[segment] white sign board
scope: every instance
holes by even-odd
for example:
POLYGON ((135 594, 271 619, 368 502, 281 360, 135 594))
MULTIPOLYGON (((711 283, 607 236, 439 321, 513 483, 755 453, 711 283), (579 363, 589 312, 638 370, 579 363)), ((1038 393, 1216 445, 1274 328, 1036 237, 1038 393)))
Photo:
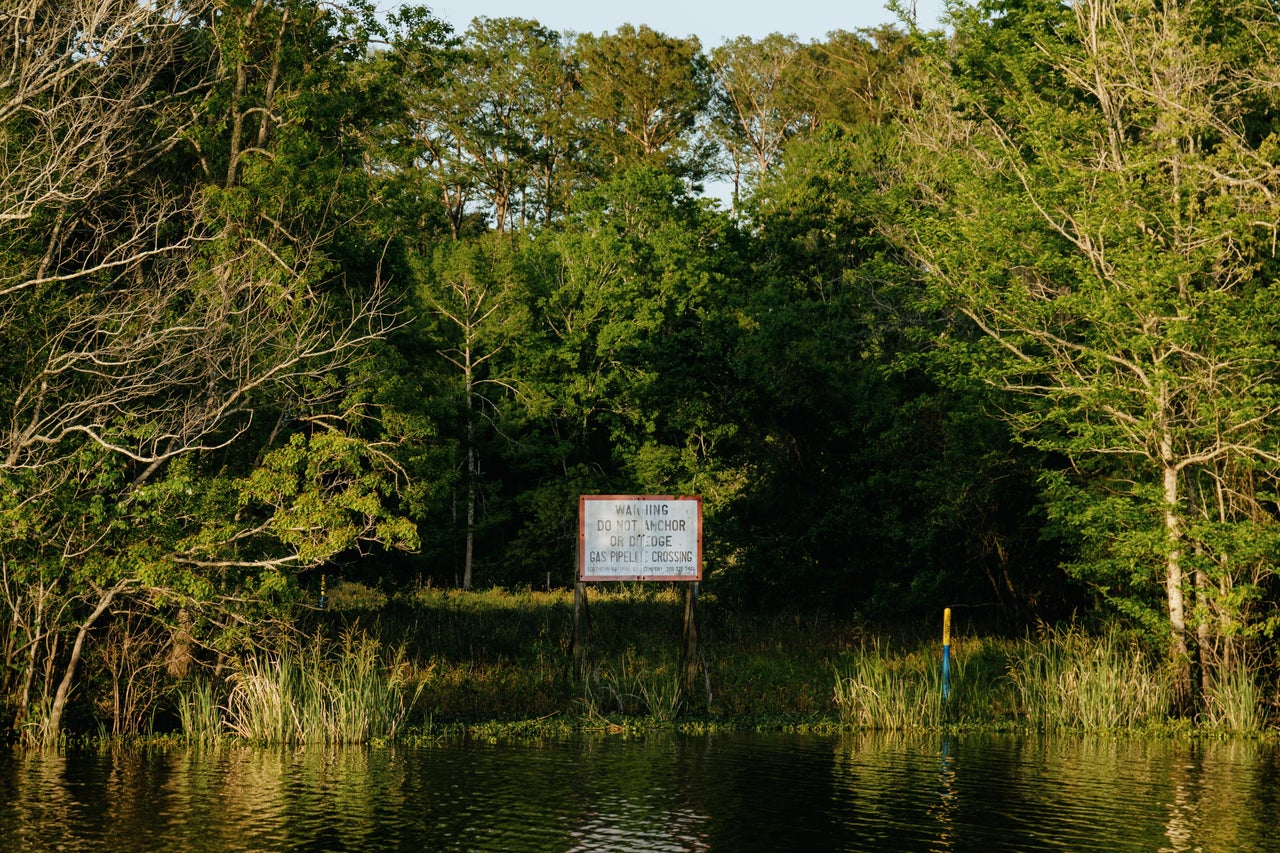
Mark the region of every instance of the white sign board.
POLYGON ((702 505, 700 496, 651 496, 585 495, 580 497, 579 580, 584 582, 634 580, 665 581, 700 581, 702 574, 702 505))

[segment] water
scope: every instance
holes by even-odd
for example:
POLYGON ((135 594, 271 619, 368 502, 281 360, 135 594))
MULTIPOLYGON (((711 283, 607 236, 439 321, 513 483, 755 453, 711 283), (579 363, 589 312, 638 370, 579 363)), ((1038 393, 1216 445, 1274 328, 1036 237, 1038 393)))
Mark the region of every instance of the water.
POLYGON ((1149 740, 975 736, 673 736, 607 737, 531 745, 460 743, 427 748, 307 749, 288 750, 247 748, 81 751, 52 755, 0 752, 0 850, 9 851, 836 851, 1280 851, 1280 831, 1274 818, 1280 796, 1280 757, 1275 746, 1247 742, 1197 743, 1149 740))

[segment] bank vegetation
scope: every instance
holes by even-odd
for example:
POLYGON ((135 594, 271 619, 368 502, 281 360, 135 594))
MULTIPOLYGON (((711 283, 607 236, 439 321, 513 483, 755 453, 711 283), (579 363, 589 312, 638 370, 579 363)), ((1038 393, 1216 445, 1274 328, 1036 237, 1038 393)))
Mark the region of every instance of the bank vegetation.
MULTIPOLYGON (((11 0, 0 13, 0 715, 16 739, 39 746, 71 734, 181 732, 194 739, 356 742, 472 719, 820 717, 853 727, 933 722, 1101 729, 1164 726, 1253 731, 1273 727, 1279 675, 1280 269, 1280 20, 1262 0, 980 0, 952 5, 944 29, 924 30, 905 11, 896 25, 804 42, 781 34, 708 45, 623 22, 611 32, 564 34, 522 17, 448 23, 420 5, 380 13, 366 0, 11 0), (564 606, 574 581, 578 497, 584 494, 701 495, 710 698, 681 686, 637 619, 586 666, 566 666, 564 606), (937 706, 932 639, 942 608, 966 615, 953 703, 937 706), (338 590, 378 600, 354 621, 338 590)), ((664 592, 611 592, 656 607, 664 592)))

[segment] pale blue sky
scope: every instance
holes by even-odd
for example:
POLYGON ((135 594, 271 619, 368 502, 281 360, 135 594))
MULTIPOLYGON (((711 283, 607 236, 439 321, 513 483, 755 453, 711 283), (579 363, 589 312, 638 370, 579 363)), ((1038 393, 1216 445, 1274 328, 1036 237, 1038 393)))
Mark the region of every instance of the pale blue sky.
MULTIPOLYGON (((668 35, 682 37, 697 35, 704 49, 714 48, 728 38, 744 35, 757 39, 774 32, 798 36, 802 41, 820 40, 831 30, 853 30, 896 21, 896 17, 885 8, 884 0, 702 0, 443 0, 427 1, 426 6, 461 33, 475 16, 532 18, 547 27, 560 31, 600 33, 613 30, 622 24, 646 25, 668 35)), ((936 25, 945 0, 915 0, 918 22, 927 29, 936 25)), ((384 0, 381 5, 386 9, 395 4, 384 0)), ((909 8, 912 0, 903 0, 903 5, 909 8)))

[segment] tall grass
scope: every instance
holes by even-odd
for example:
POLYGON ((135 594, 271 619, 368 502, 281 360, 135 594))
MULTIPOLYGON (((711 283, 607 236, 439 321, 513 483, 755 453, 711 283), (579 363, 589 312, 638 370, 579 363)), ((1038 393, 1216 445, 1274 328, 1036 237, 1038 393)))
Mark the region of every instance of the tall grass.
MULTIPOLYGON (((938 727, 944 722, 944 709, 942 704, 940 667, 923 652, 892 655, 876 641, 855 654, 843 673, 838 667, 835 674, 834 700, 843 723, 861 728, 896 730, 938 727)), ((953 671, 953 678, 962 678, 963 665, 958 665, 953 671)))
POLYGON ((860 728, 902 731, 938 728, 947 724, 1001 726, 1008 724, 1015 704, 1007 679, 1007 648, 984 639, 954 639, 950 664, 950 687, 948 699, 942 700, 941 646, 925 644, 913 651, 893 651, 876 640, 858 650, 843 670, 836 668, 833 698, 843 724, 860 728))
POLYGON ((1207 727, 1238 734, 1253 734, 1261 731, 1265 723, 1265 716, 1262 710, 1264 697, 1253 672, 1249 667, 1242 663, 1217 674, 1212 680, 1206 692, 1202 720, 1207 727))
MULTIPOLYGON (((703 597, 704 636, 710 653, 710 678, 716 694, 707 715, 740 722, 764 717, 811 718, 830 723, 833 709, 845 727, 907 730, 948 726, 1058 730, 1116 730, 1168 723, 1168 674, 1158 661, 1117 632, 1093 638, 1078 627, 1045 630, 1021 640, 953 638, 951 700, 941 701, 940 649, 927 639, 875 641, 863 624, 810 615, 759 616, 721 609, 712 594, 703 597)), ((587 721, 612 713, 666 722, 689 710, 681 694, 675 660, 680 636, 680 591, 653 586, 612 584, 590 590, 590 646, 596 669, 585 685, 572 660, 572 593, 493 589, 468 593, 428 587, 401 593, 379 608, 373 596, 351 594, 322 613, 324 629, 332 631, 357 621, 372 628, 388 644, 403 645, 415 669, 410 681, 425 686, 419 704, 437 720, 528 717, 549 718, 577 708, 587 721)), ((1224 730, 1252 731, 1263 724, 1264 689, 1243 672, 1223 675, 1207 694, 1200 723, 1224 730)))
MULTIPOLYGON (((1169 692, 1164 671, 1150 661, 1137 644, 1125 641, 1115 632, 1093 638, 1079 628, 1047 629, 1018 643, 960 639, 953 644, 950 700, 942 702, 940 654, 935 646, 891 653, 877 642, 858 651, 843 669, 836 667, 834 700, 843 724, 860 728, 895 730, 930 729, 952 724, 1002 728, 1031 726, 1040 730, 1108 731, 1141 727, 1166 720, 1169 692)), ((1218 705, 1223 715, 1243 716, 1250 701, 1242 678, 1224 687, 1218 705)))
POLYGON ((209 679, 200 678, 190 682, 178 690, 176 706, 183 734, 189 743, 210 744, 216 742, 223 734, 223 714, 216 695, 213 683, 209 679))
POLYGON ((404 668, 399 658, 388 665, 382 658, 379 645, 368 637, 347 635, 341 648, 327 654, 317 641, 306 649, 288 648, 274 655, 249 657, 231 679, 231 688, 226 700, 224 721, 227 732, 238 738, 259 743, 301 743, 352 744, 393 737, 401 727, 412 701, 400 675, 404 668))
POLYGON ((1077 627, 1043 630, 1039 636, 1026 639, 1015 648, 1008 672, 1017 694, 1024 719, 1041 730, 1109 731, 1139 727, 1165 719, 1169 705, 1169 686, 1164 675, 1135 642, 1126 642, 1115 631, 1093 638, 1077 627))
POLYGON ((632 649, 611 662, 601 664, 584 682, 584 707, 589 717, 597 717, 613 712, 630 716, 646 716, 655 722, 666 723, 674 722, 684 703, 678 672, 666 663, 652 663, 638 657, 632 649))
POLYGON ((262 743, 291 743, 308 740, 302 718, 308 714, 303 708, 312 704, 315 692, 310 690, 296 657, 285 652, 271 658, 249 657, 231 678, 231 688, 225 707, 225 724, 230 733, 242 739, 262 743))

